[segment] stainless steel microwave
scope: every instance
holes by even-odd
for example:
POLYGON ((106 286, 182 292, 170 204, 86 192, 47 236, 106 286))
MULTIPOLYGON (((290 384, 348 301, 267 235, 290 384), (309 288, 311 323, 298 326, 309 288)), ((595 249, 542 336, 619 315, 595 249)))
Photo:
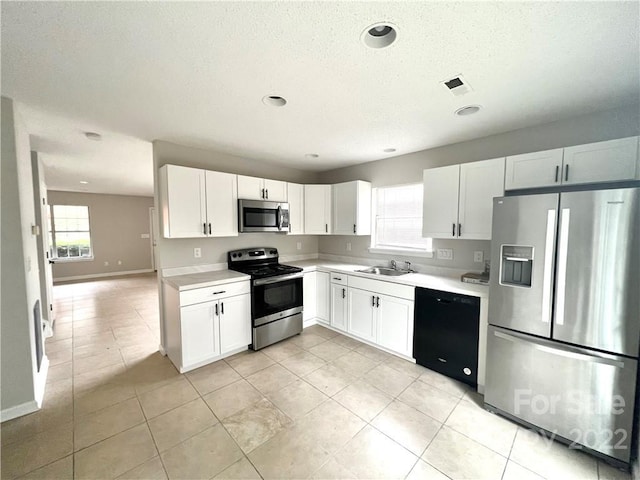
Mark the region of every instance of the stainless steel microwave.
POLYGON ((289 231, 289 203, 239 199, 238 202, 238 222, 239 232, 279 232, 284 233, 289 231))

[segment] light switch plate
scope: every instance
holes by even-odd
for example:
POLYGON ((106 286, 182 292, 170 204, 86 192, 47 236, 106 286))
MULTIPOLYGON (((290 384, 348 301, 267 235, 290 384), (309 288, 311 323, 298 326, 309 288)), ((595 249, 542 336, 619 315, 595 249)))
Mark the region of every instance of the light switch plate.
POLYGON ((451 249, 437 249, 437 259, 442 260, 453 260, 453 250, 451 249))
POLYGON ((475 251, 474 254, 474 262, 482 263, 484 260, 484 252, 482 251, 475 251))
POLYGON ((351 251, 352 250, 352 246, 351 242, 347 242, 346 245, 346 249, 347 251, 351 251))
POLYGON ((296 248, 297 250, 301 250, 302 248, 302 242, 297 242, 296 244, 296 248))

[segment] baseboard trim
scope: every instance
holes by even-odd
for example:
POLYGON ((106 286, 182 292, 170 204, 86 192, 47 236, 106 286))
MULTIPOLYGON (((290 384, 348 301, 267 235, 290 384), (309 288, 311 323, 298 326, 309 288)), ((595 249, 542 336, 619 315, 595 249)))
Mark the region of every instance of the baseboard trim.
POLYGON ((132 275, 146 273, 152 273, 155 271, 152 269, 142 269, 140 270, 122 271, 94 274, 71 276, 54 278, 53 283, 66 282, 64 281, 80 280, 87 279, 108 277, 128 275, 132 275))
POLYGON ((38 404, 36 400, 31 400, 31 401, 5 409, 0 410, 0 422, 4 422, 19 417, 35 412, 39 410, 38 404))

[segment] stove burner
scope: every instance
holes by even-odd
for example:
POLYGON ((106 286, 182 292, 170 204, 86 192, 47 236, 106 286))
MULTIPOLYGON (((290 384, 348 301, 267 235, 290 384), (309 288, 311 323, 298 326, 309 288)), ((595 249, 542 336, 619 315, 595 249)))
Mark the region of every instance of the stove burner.
POLYGON ((253 279, 263 278, 273 276, 301 272, 301 268, 280 264, 278 262, 278 254, 276 249, 272 248, 260 248, 258 249, 250 249, 234 251, 228 253, 229 269, 237 271, 251 275, 253 279), (254 254, 252 258, 248 258, 252 253, 254 254))

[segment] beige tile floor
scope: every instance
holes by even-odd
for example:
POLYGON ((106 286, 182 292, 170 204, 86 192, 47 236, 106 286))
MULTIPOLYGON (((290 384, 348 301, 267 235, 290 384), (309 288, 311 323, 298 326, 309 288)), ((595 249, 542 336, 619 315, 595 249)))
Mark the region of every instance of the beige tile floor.
POLYGON ((51 363, 43 410, 2 424, 2 478, 62 479, 79 478, 108 479, 312 478, 503 479, 626 479, 630 477, 586 455, 552 443, 480 408, 481 397, 457 382, 319 326, 309 327, 300 335, 258 352, 245 352, 181 376, 157 350, 159 337, 156 277, 148 275, 55 286, 54 292, 58 314, 55 336, 46 341, 46 351, 51 363))

